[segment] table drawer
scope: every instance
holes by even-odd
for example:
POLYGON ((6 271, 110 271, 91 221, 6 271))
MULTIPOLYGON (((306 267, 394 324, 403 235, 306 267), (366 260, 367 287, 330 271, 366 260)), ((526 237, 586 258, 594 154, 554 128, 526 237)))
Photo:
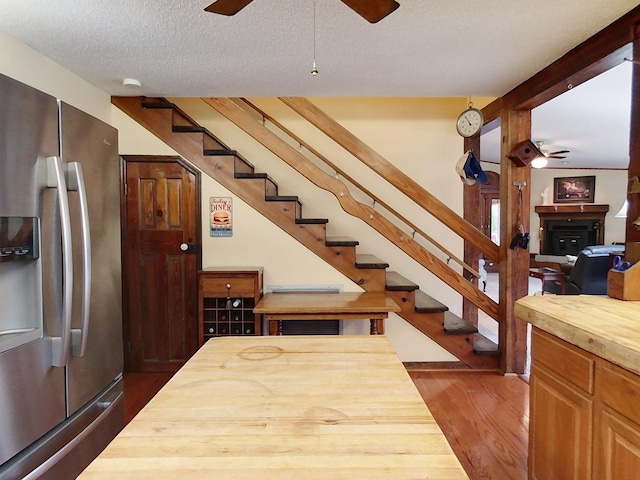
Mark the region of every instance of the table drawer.
POLYGON ((595 361, 595 357, 587 352, 576 347, 554 336, 548 334, 534 327, 532 334, 532 359, 538 365, 542 365, 575 386, 590 394, 594 394, 595 361))
POLYGON ((237 297, 248 296, 253 297, 255 294, 256 286, 253 278, 240 277, 220 278, 213 278, 202 276, 200 280, 200 285, 202 296, 221 297, 237 297), (231 288, 226 288, 228 284, 231 288))

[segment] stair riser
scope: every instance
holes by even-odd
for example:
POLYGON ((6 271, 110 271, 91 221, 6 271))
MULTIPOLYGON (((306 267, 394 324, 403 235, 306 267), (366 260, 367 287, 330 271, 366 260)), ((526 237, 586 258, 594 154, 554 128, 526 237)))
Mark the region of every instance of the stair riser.
POLYGON ((280 209, 284 214, 288 215, 291 221, 294 222, 296 218, 300 218, 301 214, 301 206, 299 202, 291 201, 276 201, 270 200, 266 203, 271 204, 273 209, 280 209))

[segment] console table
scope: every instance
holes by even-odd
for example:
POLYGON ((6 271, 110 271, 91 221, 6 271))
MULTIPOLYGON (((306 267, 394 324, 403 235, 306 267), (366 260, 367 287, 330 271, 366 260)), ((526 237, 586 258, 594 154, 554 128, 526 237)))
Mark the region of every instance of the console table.
POLYGON ((191 480, 195 479, 278 480, 304 478, 321 480, 346 479, 387 480, 432 479, 468 479, 463 469, 387 338, 383 336, 346 336, 247 336, 211 338, 194 355, 88 467, 80 476, 80 480, 107 479, 191 480))
MULTIPOLYGON (((539 268, 529 268, 529 276, 540 279, 542 283, 542 295, 544 295, 544 282, 547 281, 562 280, 566 275, 562 272, 551 268, 545 267, 539 268)), ((561 294, 566 294, 564 281, 563 283, 562 281, 561 294)))
POLYGON ((253 310, 257 314, 264 314, 266 319, 277 324, 275 330, 270 327, 269 332, 275 331, 276 335, 282 335, 282 321, 293 320, 370 319, 370 335, 375 335, 379 334, 378 322, 388 317, 388 312, 401 312, 400 307, 383 292, 353 292, 331 293, 277 293, 266 293, 253 310))

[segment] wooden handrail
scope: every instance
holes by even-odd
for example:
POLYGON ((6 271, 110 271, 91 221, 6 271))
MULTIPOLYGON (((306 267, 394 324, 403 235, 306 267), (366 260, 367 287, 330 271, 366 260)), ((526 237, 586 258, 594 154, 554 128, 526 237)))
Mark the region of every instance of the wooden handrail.
POLYGON ((488 258, 500 262, 499 247, 478 229, 456 213, 407 175, 384 158, 341 125, 326 114, 306 99, 301 97, 279 97, 280 100, 377 173, 384 178, 432 215, 474 246, 488 258))
POLYGON ((342 182, 325 172, 283 140, 254 119, 245 111, 228 98, 203 98, 202 100, 212 107, 317 186, 334 194, 342 207, 347 213, 358 217, 371 226, 447 284, 493 318, 498 319, 498 304, 438 258, 434 256, 421 245, 371 207, 355 200, 342 182))
POLYGON ((441 251, 447 255, 449 259, 453 260, 478 279, 481 277, 480 273, 455 255, 445 247, 434 239, 404 216, 350 176, 318 151, 311 146, 282 124, 251 102, 245 98, 239 98, 240 101, 247 105, 272 124, 327 165, 353 185, 372 199, 376 203, 380 205, 416 232, 441 251))

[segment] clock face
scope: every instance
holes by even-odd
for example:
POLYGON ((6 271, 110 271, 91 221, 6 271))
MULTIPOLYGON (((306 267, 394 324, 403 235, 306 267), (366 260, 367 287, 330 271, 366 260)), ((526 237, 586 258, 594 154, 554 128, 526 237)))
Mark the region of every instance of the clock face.
POLYGON ((464 137, 470 137, 479 132, 483 125, 483 117, 482 112, 474 108, 469 108, 460 115, 456 123, 456 127, 459 134, 464 137))

